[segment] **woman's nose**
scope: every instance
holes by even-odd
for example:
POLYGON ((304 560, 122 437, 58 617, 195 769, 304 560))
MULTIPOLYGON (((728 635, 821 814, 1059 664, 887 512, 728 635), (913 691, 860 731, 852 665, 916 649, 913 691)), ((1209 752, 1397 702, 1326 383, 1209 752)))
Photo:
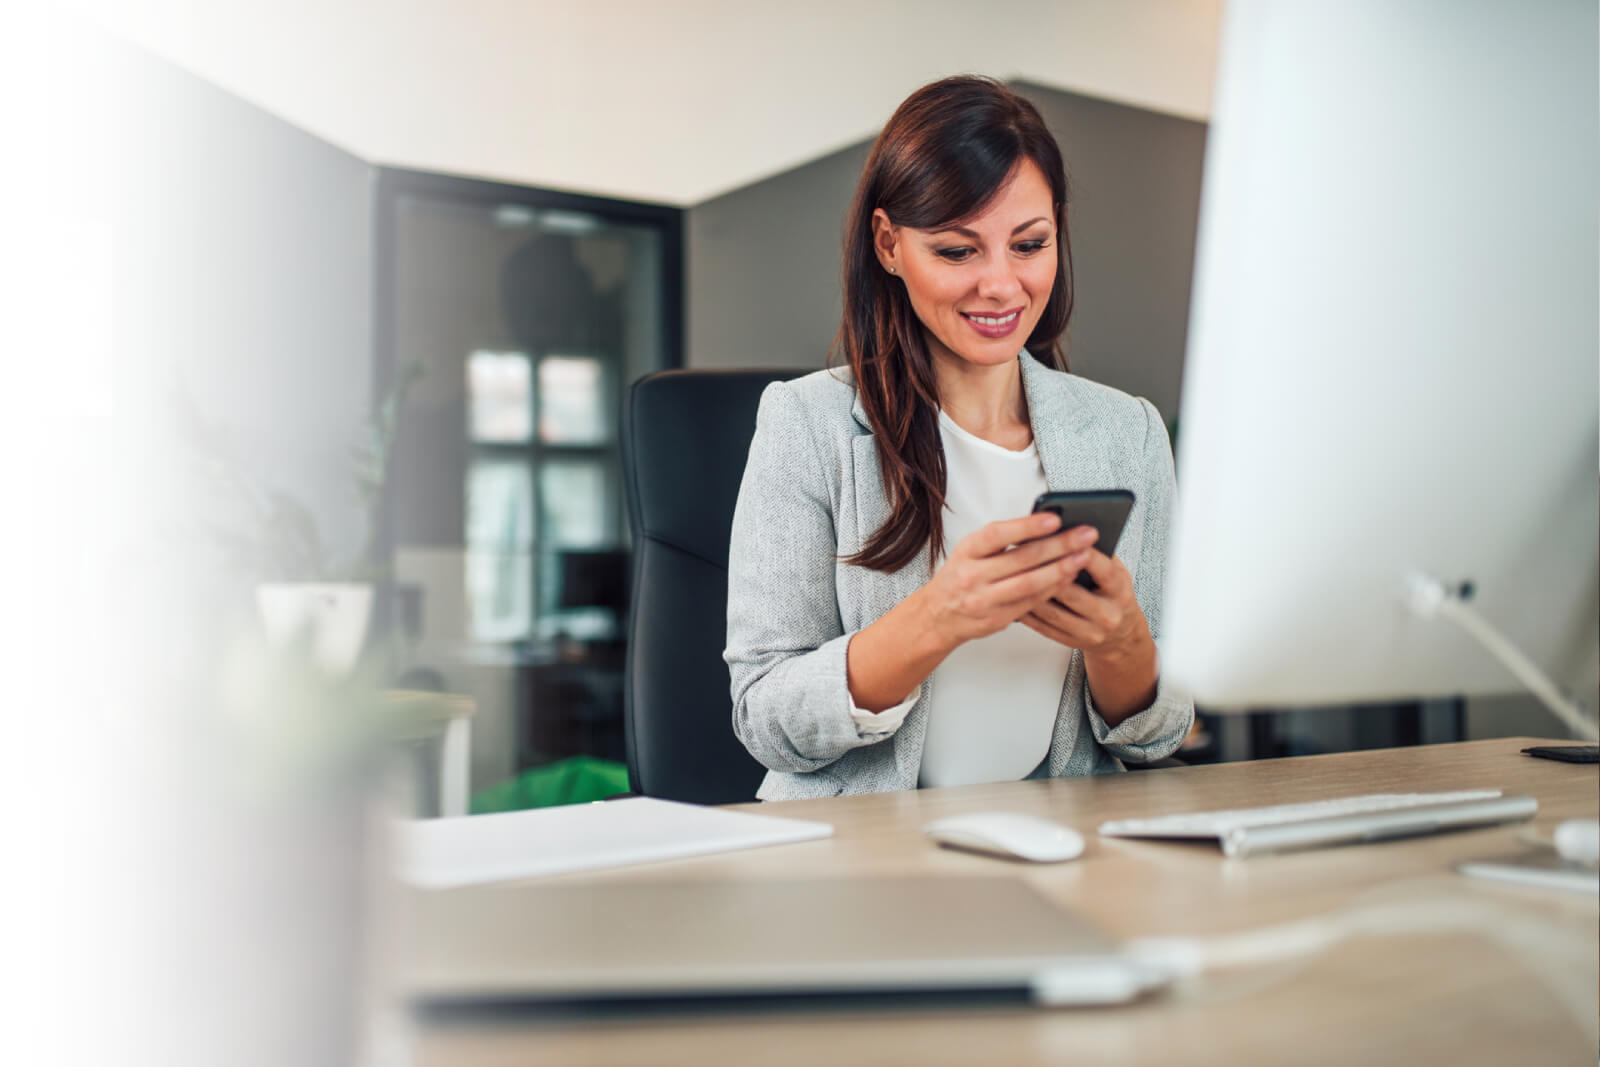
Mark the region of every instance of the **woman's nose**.
POLYGON ((978 296, 987 299, 996 299, 1014 296, 1021 288, 1009 257, 1002 256, 990 259, 983 269, 978 281, 978 296))

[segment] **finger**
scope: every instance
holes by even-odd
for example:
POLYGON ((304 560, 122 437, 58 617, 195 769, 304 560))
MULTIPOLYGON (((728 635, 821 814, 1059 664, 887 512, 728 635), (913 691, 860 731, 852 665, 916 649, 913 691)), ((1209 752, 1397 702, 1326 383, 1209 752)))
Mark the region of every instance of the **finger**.
POLYGON ((1098 631, 1091 621, 1069 611, 1053 599, 1061 585, 1059 584, 1002 607, 1014 619, 1030 614, 1060 630, 1078 638, 1089 637, 1098 631))
POLYGON ((1088 560, 1084 568, 1107 596, 1120 599, 1125 590, 1131 591, 1131 582, 1128 578, 1125 566, 1116 558, 1096 549, 1089 553, 1088 560))
POLYGON ((1068 580, 1081 569, 1085 561, 1085 550, 1080 550, 1057 560, 1025 570, 992 583, 991 588, 995 603, 1009 607, 1028 601, 1048 598, 1057 587, 1068 580))
POLYGON ((974 558, 982 558, 992 556, 1011 546, 1058 532, 1061 519, 1055 512, 1040 512, 1016 519, 998 521, 987 524, 963 540, 958 547, 974 558))
POLYGON ((1104 641, 1107 631, 1092 620, 1078 615, 1051 601, 1034 609, 1030 614, 1044 624, 1063 636, 1074 648, 1092 648, 1104 641))
POLYGON ((1060 628, 1067 628, 1075 626, 1085 621, 1085 617, 1062 604, 1059 600, 1053 596, 1042 603, 1032 611, 1046 621, 1060 628))
POLYGON ((1060 526, 1060 517, 1051 512, 1041 512, 1015 519, 988 523, 962 541, 960 547, 974 558, 990 557, 1012 546, 1057 532, 1060 526))
POLYGON ((1079 647, 1069 635, 1050 624, 1035 614, 1029 613, 1021 617, 1018 621, 1040 635, 1050 640, 1071 648, 1079 647))
POLYGON ((1071 551, 1091 547, 1098 538, 1098 531, 1088 526, 1079 526, 1015 548, 980 561, 980 565, 987 568, 986 577, 992 581, 1044 564, 1064 556, 1071 551))
POLYGON ((1074 582, 1067 583, 1055 593, 1055 598, 1066 610, 1104 630, 1113 630, 1116 619, 1120 612, 1116 601, 1103 591, 1093 593, 1074 582))
POLYGON ((1011 550, 977 561, 981 573, 988 581, 997 581, 1047 564, 1085 547, 1080 536, 1070 531, 1056 534, 1015 547, 1011 550))

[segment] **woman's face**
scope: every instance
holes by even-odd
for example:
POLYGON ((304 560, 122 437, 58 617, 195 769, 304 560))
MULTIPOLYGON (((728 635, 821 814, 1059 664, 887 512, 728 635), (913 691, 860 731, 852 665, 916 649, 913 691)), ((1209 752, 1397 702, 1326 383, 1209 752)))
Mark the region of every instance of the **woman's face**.
POLYGON ((913 309, 923 325, 935 364, 955 359, 982 366, 998 365, 1014 360, 1046 309, 1057 273, 1055 212, 1049 184, 1036 164, 1025 158, 1008 182, 981 214, 957 227, 929 230, 893 226, 881 208, 873 214, 875 245, 880 261, 903 281, 913 309))

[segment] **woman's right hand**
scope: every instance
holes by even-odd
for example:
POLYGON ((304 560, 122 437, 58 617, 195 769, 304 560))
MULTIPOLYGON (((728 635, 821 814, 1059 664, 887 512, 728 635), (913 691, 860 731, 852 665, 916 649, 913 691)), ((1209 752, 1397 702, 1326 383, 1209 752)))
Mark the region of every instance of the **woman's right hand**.
POLYGON ((999 631, 1039 607, 1084 566, 1097 533, 1089 526, 1058 532, 1060 518, 1053 513, 1038 513, 1022 518, 991 523, 958 542, 931 580, 853 637, 847 648, 847 684, 855 707, 878 713, 901 703, 961 644, 999 631))
POLYGON ((1017 519, 991 522, 958 542, 930 581, 917 593, 928 622, 950 651, 965 642, 998 632, 1047 601, 1063 582, 1075 576, 1088 560, 1090 548, 1098 536, 1092 527, 1081 526, 1057 532, 1061 519, 1053 512, 1040 512, 1017 519))

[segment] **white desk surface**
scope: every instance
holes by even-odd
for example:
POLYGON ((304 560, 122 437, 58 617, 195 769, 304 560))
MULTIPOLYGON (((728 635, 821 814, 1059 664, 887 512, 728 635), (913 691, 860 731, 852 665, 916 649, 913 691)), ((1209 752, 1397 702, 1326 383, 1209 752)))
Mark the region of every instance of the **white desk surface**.
MULTIPOLYGON (((1201 935, 1246 930, 1357 904, 1417 895, 1490 900, 1516 913, 1544 917, 1600 957, 1595 899, 1466 879, 1453 872, 1456 861, 1518 851, 1517 834, 1529 829, 1546 834, 1563 818, 1594 818, 1600 809, 1600 776, 1595 765, 1564 764, 1519 754, 1536 739, 1520 738, 1161 770, 1091 778, 1011 783, 763 805, 751 809, 836 825, 831 839, 594 874, 563 876, 563 880, 767 879, 861 875, 945 875, 1012 871, 1052 899, 1118 936, 1201 935), (1533 823, 1379 844, 1229 861, 1213 846, 1098 838, 1092 831, 1103 819, 1311 800, 1356 793, 1438 791, 1480 787, 1532 794, 1541 804, 1533 823), (934 818, 977 810, 1017 810, 1044 815, 1084 830, 1090 845, 1082 859, 1051 867, 1014 864, 935 847, 920 832, 934 818)), ((1262 988, 1253 969, 1195 996, 1159 997, 1130 1007, 1102 1010, 983 1009, 802 1013, 773 1011, 584 1022, 488 1021, 427 1026, 414 1036, 417 1065, 627 1064, 1047 1064, 1594 1064, 1595 1043, 1519 960, 1484 937, 1466 934, 1428 934, 1350 941, 1262 988)), ((1574 994, 1595 1011, 1600 995, 1592 969, 1574 994)))

